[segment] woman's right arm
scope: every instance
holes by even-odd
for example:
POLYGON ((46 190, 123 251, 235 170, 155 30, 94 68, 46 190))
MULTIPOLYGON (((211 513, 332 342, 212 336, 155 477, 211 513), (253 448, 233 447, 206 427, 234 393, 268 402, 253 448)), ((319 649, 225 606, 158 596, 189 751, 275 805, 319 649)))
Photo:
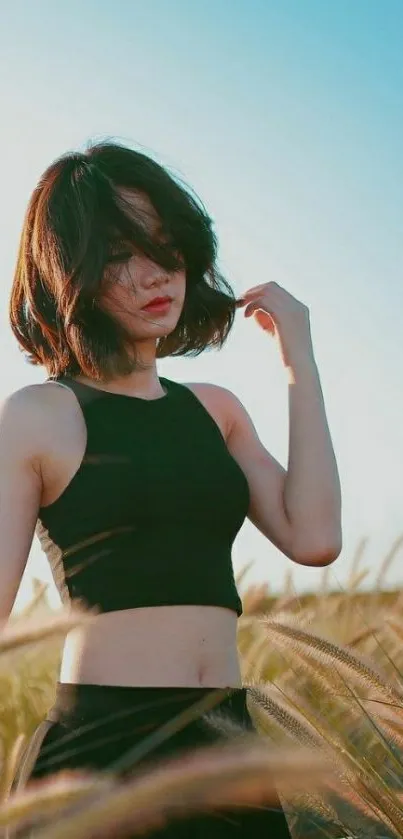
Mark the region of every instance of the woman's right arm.
POLYGON ((41 501, 42 485, 38 451, 37 397, 33 397, 33 388, 29 386, 16 392, 6 399, 0 409, 0 628, 6 624, 12 610, 29 555, 33 539, 41 501))

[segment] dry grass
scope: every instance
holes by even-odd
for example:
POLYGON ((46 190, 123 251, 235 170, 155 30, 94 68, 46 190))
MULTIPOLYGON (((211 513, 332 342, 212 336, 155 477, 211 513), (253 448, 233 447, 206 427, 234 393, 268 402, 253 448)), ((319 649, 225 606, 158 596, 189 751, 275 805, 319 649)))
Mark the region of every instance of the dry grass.
MULTIPOLYGON (((36 839, 61 839, 73 835, 77 837, 145 834, 151 829, 183 815, 227 806, 267 803, 273 798, 273 777, 289 816, 295 839, 318 839, 322 837, 403 837, 403 685, 402 680, 403 592, 382 592, 383 578, 380 573, 375 589, 365 595, 358 589, 366 573, 361 567, 365 542, 353 560, 349 584, 344 592, 329 592, 327 569, 317 595, 296 596, 289 575, 281 597, 271 597, 267 587, 245 587, 247 567, 238 583, 243 591, 244 615, 239 622, 238 639, 244 684, 249 684, 249 709, 262 738, 250 735, 232 743, 196 752, 192 758, 177 760, 124 782, 115 775, 62 774, 30 785, 22 792, 9 797, 10 784, 21 749, 53 703, 63 638, 72 625, 90 620, 93 615, 80 610, 68 616, 62 612, 52 614, 46 604, 46 592, 38 583, 33 604, 0 635, 0 694, 2 706, 0 725, 1 797, 0 828, 34 821, 39 814, 51 821, 36 828, 36 839)), ((403 538, 397 539, 383 564, 383 575, 403 545, 403 538)))
POLYGON ((84 839, 95 836, 99 839, 127 835, 143 835, 153 829, 162 827, 174 819, 227 808, 259 806, 277 803, 277 793, 273 778, 292 794, 297 790, 307 791, 311 787, 323 789, 330 774, 322 758, 311 753, 269 749, 267 742, 253 735, 241 742, 195 750, 190 757, 166 761, 149 772, 138 772, 134 780, 119 780, 111 776, 107 780, 101 775, 78 773, 60 773, 51 780, 34 781, 23 792, 13 795, 4 805, 0 814, 0 825, 23 824, 35 824, 35 817, 40 816, 41 827, 35 834, 36 839, 84 839))

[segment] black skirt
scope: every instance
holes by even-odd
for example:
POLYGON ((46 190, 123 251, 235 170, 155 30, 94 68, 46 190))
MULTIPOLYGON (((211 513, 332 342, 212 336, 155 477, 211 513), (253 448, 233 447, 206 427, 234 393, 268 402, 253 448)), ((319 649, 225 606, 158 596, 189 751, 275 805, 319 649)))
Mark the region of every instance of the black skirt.
MULTIPOLYGON (((123 776, 141 764, 144 769, 146 762, 175 756, 190 749, 216 742, 228 735, 228 731, 253 731, 254 727, 247 706, 247 688, 229 689, 222 693, 221 701, 210 710, 190 721, 179 731, 157 744, 147 754, 147 737, 183 711, 216 691, 211 688, 124 687, 58 683, 55 702, 44 721, 37 727, 22 756, 13 784, 12 791, 22 789, 29 780, 41 778, 64 769, 114 770, 123 776), (134 763, 128 766, 124 756, 136 745, 140 748, 134 763), (225 718, 233 729, 225 728, 225 718)), ((279 801, 278 806, 228 811, 219 814, 194 816, 176 821, 146 835, 156 839, 221 839, 235 837, 249 839, 264 837, 268 839, 291 839, 287 823, 279 801)), ((9 832, 9 839, 29 836, 29 831, 9 832)))

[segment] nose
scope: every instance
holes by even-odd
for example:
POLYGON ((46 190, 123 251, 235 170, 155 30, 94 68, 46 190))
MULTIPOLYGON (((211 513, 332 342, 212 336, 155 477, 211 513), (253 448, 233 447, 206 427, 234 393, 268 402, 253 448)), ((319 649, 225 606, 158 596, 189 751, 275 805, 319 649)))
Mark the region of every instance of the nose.
POLYGON ((167 283, 169 279, 166 273, 161 272, 161 267, 157 266, 155 271, 150 271, 144 279, 143 283, 144 289, 151 289, 155 288, 164 287, 167 283))

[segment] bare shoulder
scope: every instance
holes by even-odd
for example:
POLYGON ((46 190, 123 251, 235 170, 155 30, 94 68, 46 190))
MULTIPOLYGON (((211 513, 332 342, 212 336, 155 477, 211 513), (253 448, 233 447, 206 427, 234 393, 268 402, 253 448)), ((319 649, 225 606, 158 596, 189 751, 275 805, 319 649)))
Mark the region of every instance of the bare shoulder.
POLYGON ((42 411, 42 400, 43 392, 40 391, 40 385, 27 385, 11 393, 2 400, 0 408, 1 423, 3 427, 15 424, 16 429, 28 427, 42 411))
POLYGON ((240 399, 229 389, 223 386, 205 382, 187 382, 183 383, 194 392, 198 396, 208 400, 220 406, 227 411, 232 412, 238 410, 245 410, 240 399))
MULTIPOLYGON (((6 416, 22 422, 28 424, 38 418, 43 419, 48 413, 48 409, 50 405, 66 404, 66 390, 44 382, 45 383, 27 385, 13 392, 4 399, 1 408, 2 416, 6 416)), ((71 399, 67 393, 67 399, 71 399)))
POLYGON ((237 413, 245 413, 245 409, 240 401, 232 391, 220 385, 204 382, 186 382, 185 384, 200 400, 204 406, 209 411, 220 427, 223 433, 225 440, 228 440, 234 421, 236 421, 237 413))
POLYGON ((27 385, 13 392, 4 399, 0 407, 0 434, 3 448, 8 445, 20 448, 21 454, 39 456, 46 448, 46 443, 52 430, 59 419, 66 416, 66 407, 71 406, 69 410, 74 411, 74 403, 66 389, 44 383, 27 385))
POLYGON ((13 392, 3 399, 0 406, 0 447, 2 464, 18 460, 22 462, 33 461, 38 451, 41 424, 40 417, 43 412, 40 401, 35 385, 24 387, 13 392))

